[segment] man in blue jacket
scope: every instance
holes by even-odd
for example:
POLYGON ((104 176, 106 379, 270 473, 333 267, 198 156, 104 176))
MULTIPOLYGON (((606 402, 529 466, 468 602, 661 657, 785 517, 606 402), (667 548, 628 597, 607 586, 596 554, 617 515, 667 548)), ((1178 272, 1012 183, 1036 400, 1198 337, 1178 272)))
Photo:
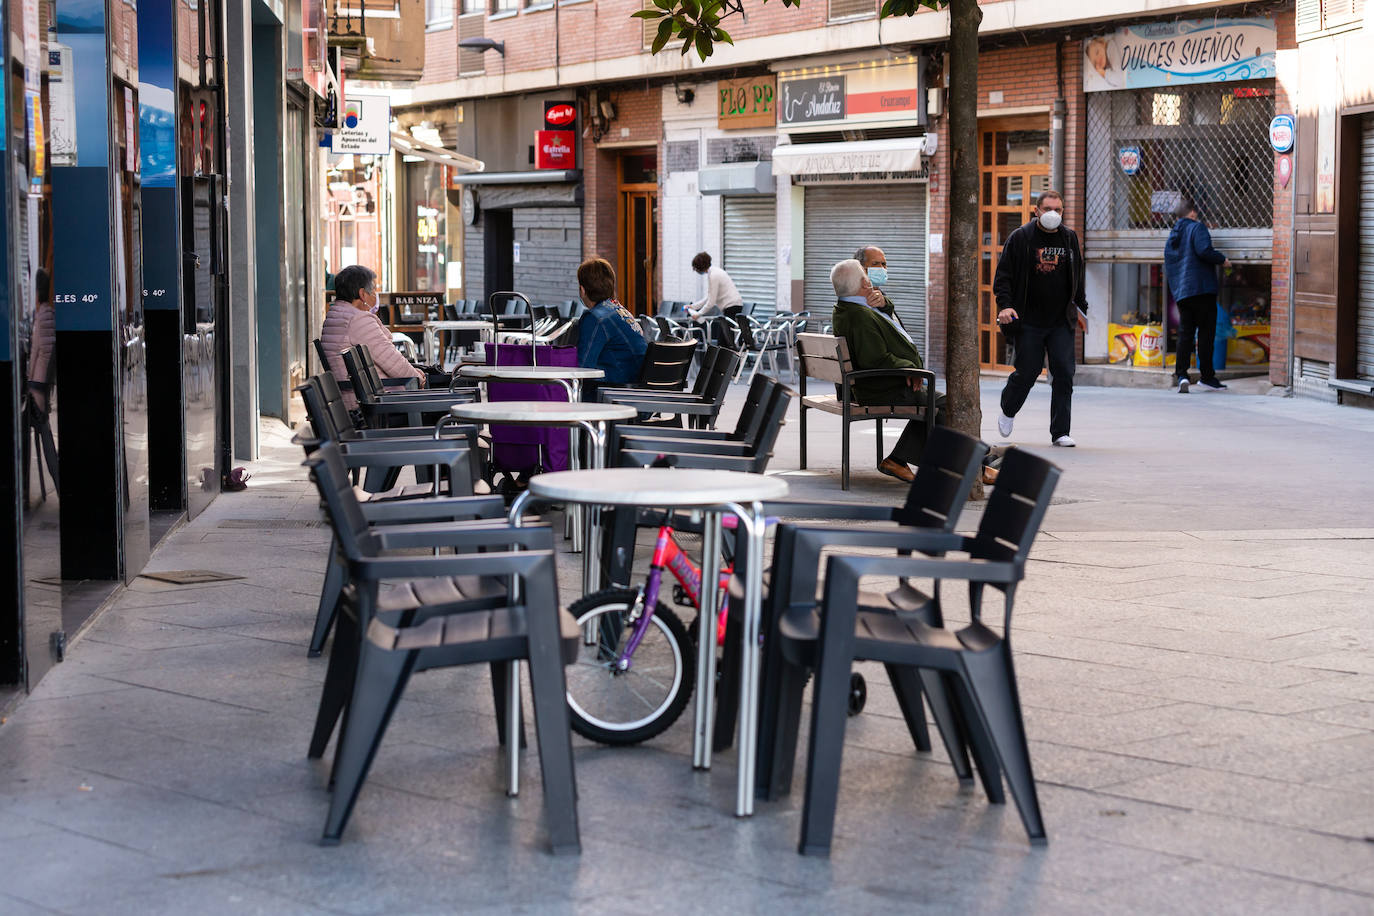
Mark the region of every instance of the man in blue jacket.
POLYGON ((1175 209, 1176 221, 1167 240, 1164 253, 1166 280, 1179 310, 1180 320, 1176 352, 1175 381, 1179 393, 1187 393, 1189 389, 1188 369, 1194 352, 1194 337, 1197 337, 1197 353, 1200 372, 1200 384, 1212 389, 1223 389, 1228 387, 1216 378, 1213 362, 1218 290, 1215 265, 1229 265, 1229 259, 1212 247, 1209 229, 1199 219, 1195 203, 1189 197, 1182 197, 1175 209))

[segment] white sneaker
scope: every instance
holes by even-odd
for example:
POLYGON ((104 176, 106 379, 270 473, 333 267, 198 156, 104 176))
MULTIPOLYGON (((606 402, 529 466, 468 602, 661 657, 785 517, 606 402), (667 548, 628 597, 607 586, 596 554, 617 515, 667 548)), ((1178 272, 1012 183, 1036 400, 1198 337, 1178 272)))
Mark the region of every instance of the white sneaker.
POLYGON ((1013 430, 1014 418, 1006 415, 1004 413, 999 416, 997 423, 999 433, 1003 439, 1010 437, 1013 430))
POLYGON ((1053 445, 1057 447, 1062 447, 1071 448, 1076 446, 1076 442, 1068 435, 1063 435, 1053 439, 1053 445))
POLYGON ((1189 393, 1189 381, 1187 377, 1180 377, 1177 381, 1177 387, 1178 393, 1185 394, 1189 393))

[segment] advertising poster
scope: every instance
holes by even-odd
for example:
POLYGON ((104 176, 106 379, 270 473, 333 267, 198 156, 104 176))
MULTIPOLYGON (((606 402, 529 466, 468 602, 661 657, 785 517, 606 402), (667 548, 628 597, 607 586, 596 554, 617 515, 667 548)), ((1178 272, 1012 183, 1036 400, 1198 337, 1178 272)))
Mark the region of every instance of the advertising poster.
POLYGON ((1143 23, 1084 40, 1083 91, 1092 92, 1212 82, 1264 79, 1276 77, 1276 25, 1271 18, 1214 19, 1143 23))

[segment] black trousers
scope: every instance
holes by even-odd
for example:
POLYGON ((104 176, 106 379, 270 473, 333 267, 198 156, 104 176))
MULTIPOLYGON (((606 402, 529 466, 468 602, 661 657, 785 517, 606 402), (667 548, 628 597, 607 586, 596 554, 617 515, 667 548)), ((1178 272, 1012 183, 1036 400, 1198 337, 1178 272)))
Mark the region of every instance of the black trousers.
POLYGON ((1213 358, 1217 317, 1216 294, 1210 293, 1177 300, 1180 322, 1177 340, 1175 378, 1183 378, 1187 376, 1194 350, 1194 334, 1197 339, 1197 356, 1201 379, 1208 380, 1215 378, 1213 358))
MULTIPOLYGON (((923 419, 913 419, 906 422, 906 426, 887 457, 899 463, 919 466, 926 442, 926 425, 923 419)), ((926 398, 925 393, 905 388, 901 397, 890 399, 888 403, 917 406, 923 406, 926 398)), ((936 391, 936 412, 934 421, 935 425, 945 425, 945 412, 946 394, 936 391)))
POLYGON ((1052 440, 1070 434, 1074 368, 1074 332, 1066 323, 1050 328, 1036 328, 1023 323, 1015 342, 1014 370, 1008 379, 1001 396, 1001 409, 1006 416, 1014 417, 1021 408, 1044 366, 1047 358, 1052 377, 1051 392, 1050 432, 1052 440))

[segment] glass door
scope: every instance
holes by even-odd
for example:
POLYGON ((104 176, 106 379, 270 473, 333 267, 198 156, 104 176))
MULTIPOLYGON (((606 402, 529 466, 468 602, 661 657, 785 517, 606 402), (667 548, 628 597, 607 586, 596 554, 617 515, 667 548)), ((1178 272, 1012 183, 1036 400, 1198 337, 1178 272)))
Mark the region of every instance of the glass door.
POLYGON ((1008 236, 1017 228, 1030 220, 1041 195, 1049 187, 1049 132, 1040 120, 1031 122, 983 125, 980 138, 980 208, 979 343, 980 366, 986 369, 1009 370, 1011 357, 1008 344, 996 323, 997 306, 993 295, 993 282, 999 257, 1008 236))

